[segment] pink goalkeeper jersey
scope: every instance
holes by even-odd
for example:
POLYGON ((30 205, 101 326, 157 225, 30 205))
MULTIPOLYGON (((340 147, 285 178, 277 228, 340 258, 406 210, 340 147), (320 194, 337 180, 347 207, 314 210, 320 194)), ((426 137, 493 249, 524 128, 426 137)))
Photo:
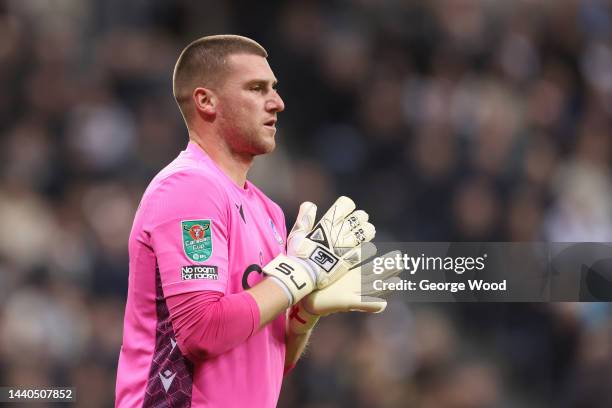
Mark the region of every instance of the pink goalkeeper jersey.
POLYGON ((244 291, 263 279, 262 267, 284 250, 286 231, 283 210, 247 180, 245 188, 237 187, 195 143, 190 142, 185 150, 154 178, 145 192, 135 217, 129 241, 130 271, 123 340, 119 361, 116 389, 116 407, 243 407, 263 408, 276 406, 283 376, 285 352, 285 315, 281 314, 277 319, 236 347, 221 355, 193 363, 184 357, 177 346, 165 297, 188 292, 211 290, 229 294, 244 291))

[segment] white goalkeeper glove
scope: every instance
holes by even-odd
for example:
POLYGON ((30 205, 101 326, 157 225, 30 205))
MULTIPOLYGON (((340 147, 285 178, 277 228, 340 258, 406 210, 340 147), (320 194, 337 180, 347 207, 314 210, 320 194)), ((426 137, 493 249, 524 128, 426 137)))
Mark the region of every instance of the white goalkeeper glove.
POLYGON ((340 278, 352 267, 361 261, 361 243, 369 241, 375 236, 375 227, 368 222, 368 215, 362 210, 355 211, 355 204, 350 198, 342 196, 334 203, 317 224, 313 226, 316 216, 317 206, 307 201, 301 205, 297 220, 288 238, 287 247, 287 255, 280 254, 263 268, 264 273, 272 277, 285 290, 292 305, 314 290, 324 288, 340 278))
MULTIPOLYGON (((374 263, 371 261, 363 265, 355 267, 334 283, 323 289, 314 291, 292 308, 289 317, 289 326, 292 333, 302 334, 312 329, 320 317, 333 313, 355 311, 373 313, 379 313, 385 310, 387 303, 383 296, 388 295, 389 291, 384 289, 386 284, 399 282, 402 280, 397 276, 402 270, 394 267, 379 274, 374 273, 374 263)), ((375 245, 371 244, 369 246, 363 245, 363 259, 368 259, 376 253, 375 245)), ((393 251, 381 256, 381 258, 395 258, 401 252, 393 251)))

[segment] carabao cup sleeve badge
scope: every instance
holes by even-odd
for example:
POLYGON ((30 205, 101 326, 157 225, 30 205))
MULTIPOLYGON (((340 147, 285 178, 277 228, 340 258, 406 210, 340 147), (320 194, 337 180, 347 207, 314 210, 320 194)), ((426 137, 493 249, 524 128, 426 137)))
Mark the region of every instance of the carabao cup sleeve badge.
POLYGON ((188 258, 196 262, 203 262, 209 259, 212 254, 212 227, 211 220, 188 220, 186 221, 181 221, 183 248, 185 253, 188 258))

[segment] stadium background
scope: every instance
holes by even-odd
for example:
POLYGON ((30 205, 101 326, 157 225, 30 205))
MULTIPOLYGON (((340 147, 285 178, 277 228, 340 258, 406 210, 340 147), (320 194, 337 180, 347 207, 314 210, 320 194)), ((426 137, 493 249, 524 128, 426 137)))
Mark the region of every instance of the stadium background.
MULTIPOLYGON (((127 239, 135 208, 147 182, 186 145, 186 134, 171 96, 171 71, 179 51, 191 40, 206 34, 231 32, 251 36, 267 47, 287 108, 280 116, 277 152, 258 161, 251 178, 284 208, 290 224, 300 201, 308 199, 325 208, 339 194, 347 194, 372 215, 381 241, 612 241, 611 125, 612 103, 612 5, 606 0, 353 0, 267 2, 162 1, 0 0, 0 385, 76 386, 81 407, 111 407, 127 280, 127 239)), ((612 407, 612 330, 609 304, 404 304, 397 295, 382 316, 338 315, 321 321, 307 355, 285 381, 279 407, 409 407, 432 408, 549 407, 612 407)))

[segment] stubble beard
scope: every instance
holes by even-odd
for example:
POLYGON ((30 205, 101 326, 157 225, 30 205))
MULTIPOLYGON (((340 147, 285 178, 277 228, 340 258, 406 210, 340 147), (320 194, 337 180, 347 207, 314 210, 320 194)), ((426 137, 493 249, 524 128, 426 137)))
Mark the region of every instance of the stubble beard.
POLYGON ((275 141, 274 137, 267 134, 263 134, 265 130, 260 134, 256 135, 252 135, 249 139, 250 143, 248 147, 251 154, 255 156, 260 155, 271 153, 275 148, 275 141))
POLYGON ((275 140, 276 132, 273 134, 261 124, 250 123, 238 120, 235 120, 245 116, 236 112, 230 111, 221 124, 223 137, 234 154, 255 156, 270 153, 274 150, 276 145, 275 140))
POLYGON ((234 153, 241 155, 245 155, 256 156, 271 153, 275 148, 275 135, 271 135, 267 129, 260 127, 261 128, 251 127, 246 128, 236 127, 231 129, 227 138, 226 139, 234 153))

